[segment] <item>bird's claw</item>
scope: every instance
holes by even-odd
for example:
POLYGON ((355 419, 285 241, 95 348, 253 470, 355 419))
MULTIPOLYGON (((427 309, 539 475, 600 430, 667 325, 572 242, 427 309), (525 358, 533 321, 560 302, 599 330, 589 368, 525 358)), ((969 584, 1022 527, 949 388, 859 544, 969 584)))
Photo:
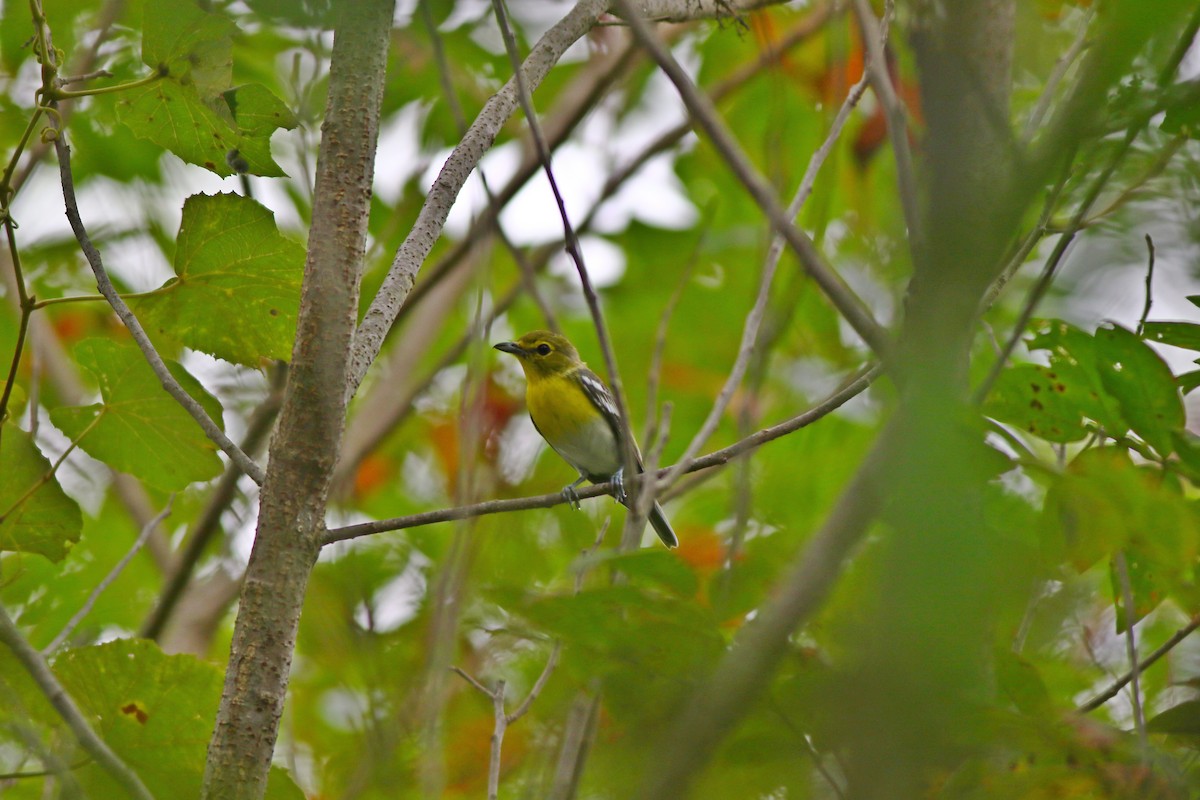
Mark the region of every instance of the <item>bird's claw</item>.
POLYGON ((576 484, 570 484, 560 492, 564 499, 573 509, 578 510, 581 508, 580 499, 576 489, 576 484))
POLYGON ((623 467, 612 475, 611 481, 613 485, 613 494, 616 500, 621 504, 625 504, 628 499, 624 484, 623 471, 623 467))

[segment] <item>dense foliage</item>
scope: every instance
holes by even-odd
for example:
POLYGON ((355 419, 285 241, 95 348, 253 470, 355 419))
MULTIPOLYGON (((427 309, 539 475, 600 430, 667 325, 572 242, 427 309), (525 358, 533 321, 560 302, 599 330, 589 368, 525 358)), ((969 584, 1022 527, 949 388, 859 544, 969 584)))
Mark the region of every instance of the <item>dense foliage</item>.
MULTIPOLYGON (((539 439, 524 412, 520 371, 488 347, 534 328, 561 328, 601 374, 608 365, 521 111, 503 125, 425 262, 381 351, 351 402, 324 523, 331 531, 307 585, 267 797, 485 797, 491 776, 503 797, 657 797, 650 776, 688 747, 687 713, 751 652, 769 666, 732 717, 713 716, 716 746, 688 770, 693 797, 1194 797, 1200 649, 1188 636, 1200 623, 1200 438, 1190 431, 1186 398, 1200 383, 1200 294, 1194 294, 1200 169, 1195 2, 1015 2, 1012 30, 993 31, 1012 65, 965 81, 1005 85, 997 156, 1017 179, 963 200, 1002 226, 975 248, 996 269, 982 278, 937 274, 939 234, 971 253, 971 232, 938 224, 945 149, 920 52, 933 2, 886 5, 804 2, 656 26, 784 203, 817 164, 797 226, 898 343, 868 390, 862 372, 880 360, 793 253, 779 257, 770 221, 703 127, 618 15, 607 15, 551 69, 532 95, 607 326, 633 428, 653 463, 674 465, 704 425, 736 362, 742 370, 698 455, 729 447, 838 395, 837 404, 663 487, 681 547, 620 547, 626 510, 603 497, 435 522, 404 518, 371 534, 348 526, 492 500, 553 494, 576 476, 539 439), (775 651, 750 630, 781 605, 805 563, 823 587, 797 607, 775 651), (971 323, 968 339, 931 350, 930 293, 976 283, 987 292, 945 291, 942 310, 971 323), (906 124, 897 131, 887 98, 860 85, 880 20, 889 28, 881 68, 906 124), (857 505, 865 517, 831 562, 815 544, 857 505), (952 401, 913 385, 941 373, 952 401)), ((156 798, 199 797, 233 639, 237 603, 254 536, 261 489, 196 420, 206 416, 261 464, 288 379, 303 286, 337 4, 275 0, 5 0, 0 28, 0 217, 7 245, 0 254, 0 609, 0 795, 119 797, 121 779, 82 739, 29 661, 37 648, 80 716, 156 798), (93 246, 149 340, 138 343, 97 292, 93 246), (63 186, 79 216, 90 244, 63 217, 63 186), (190 411, 163 388, 165 371, 194 402, 190 411)), ((414 226, 441 164, 514 70, 490 2, 399 2, 390 41, 360 306, 364 315, 414 226)), ((574 4, 509 2, 520 58, 574 4)))

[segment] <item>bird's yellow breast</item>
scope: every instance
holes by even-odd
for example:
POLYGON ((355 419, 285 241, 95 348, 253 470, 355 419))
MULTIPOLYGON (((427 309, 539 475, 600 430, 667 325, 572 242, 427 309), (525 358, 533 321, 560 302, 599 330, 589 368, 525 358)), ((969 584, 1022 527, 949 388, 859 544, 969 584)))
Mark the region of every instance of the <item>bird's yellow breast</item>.
POLYGON ((579 471, 587 476, 605 478, 615 472, 620 466, 620 453, 610 424, 592 403, 572 375, 550 374, 527 382, 526 401, 531 418, 538 430, 556 452, 579 471))

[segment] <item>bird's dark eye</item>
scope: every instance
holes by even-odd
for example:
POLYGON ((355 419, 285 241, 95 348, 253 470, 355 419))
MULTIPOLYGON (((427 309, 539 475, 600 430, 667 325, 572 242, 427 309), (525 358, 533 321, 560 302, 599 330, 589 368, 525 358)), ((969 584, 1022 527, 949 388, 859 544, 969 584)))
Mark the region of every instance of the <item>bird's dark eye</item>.
POLYGON ((549 355, 551 352, 551 346, 545 343, 541 343, 543 344, 538 345, 536 349, 537 353, 543 356, 549 355))

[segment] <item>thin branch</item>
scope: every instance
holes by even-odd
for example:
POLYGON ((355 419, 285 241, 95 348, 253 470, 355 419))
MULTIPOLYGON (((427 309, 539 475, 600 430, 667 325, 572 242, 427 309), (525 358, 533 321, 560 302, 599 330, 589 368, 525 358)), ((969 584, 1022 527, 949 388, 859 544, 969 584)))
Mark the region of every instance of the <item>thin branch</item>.
POLYGON ((1076 38, 1066 52, 1059 57, 1027 122, 1023 133, 1026 145, 1032 140, 1052 102, 1058 86, 1071 66, 1079 57, 1089 44, 1089 29, 1095 13, 1095 7, 1087 9, 1076 38))
POLYGON ((81 608, 73 615, 60 632, 42 651, 44 657, 53 654, 69 637, 82 620, 90 613, 101 594, 112 584, 142 547, 160 522, 170 515, 175 495, 171 494, 161 512, 144 525, 139 535, 130 549, 113 567, 110 571, 94 588, 81 608))
MULTIPOLYGON (((787 0, 688 0, 684 2, 677 0, 638 0, 638 12, 649 21, 677 23, 705 19, 732 19, 739 20, 746 13, 773 5, 781 4, 787 0)), ((621 16, 628 18, 628 12, 621 10, 621 16)))
MULTIPOLYGON (((351 421, 344 443, 342 460, 335 475, 334 486, 343 486, 357 464, 409 414, 413 397, 420 395, 442 368, 458 360, 471 340, 468 331, 443 357, 424 379, 416 383, 405 382, 398 391, 392 385, 378 403, 387 407, 377 408, 370 398, 360 402, 358 413, 351 421)), ((420 301, 458 267, 462 259, 468 255, 499 213, 539 166, 538 159, 533 159, 519 169, 516 175, 497 193, 495 202, 476 219, 467 233, 441 260, 426 271, 426 277, 413 288, 396 320, 414 312, 420 301)), ((752 61, 739 67, 711 87, 709 94, 715 103, 722 101, 764 69, 780 60, 789 51, 821 30, 830 17, 829 5, 820 5, 752 61)), ((686 121, 663 133, 608 177, 591 207, 576 228, 580 231, 588 230, 607 201, 652 158, 668 150, 690 132, 690 126, 686 121)), ((568 119, 557 127, 553 141, 556 146, 579 120, 584 109, 591 107, 601 88, 607 86, 628 59, 623 53, 585 92, 585 100, 567 114, 568 119)), ((563 247, 560 242, 545 245, 536 252, 531 265, 535 273, 542 268, 550 256, 563 247)), ((503 313, 519 296, 515 288, 492 308, 492 316, 503 313)), ((637 52, 632 46, 624 52, 637 52)), ((383 374, 389 374, 385 364, 383 374)))
POLYGON ((134 314, 115 290, 103 265, 100 253, 91 240, 81 219, 75 194, 70 151, 65 139, 65 131, 59 130, 55 140, 66 212, 71 227, 96 279, 97 286, 128 330, 165 390, 193 417, 209 439, 213 442, 256 483, 261 485, 264 479, 264 470, 246 455, 213 421, 201 405, 182 387, 169 370, 134 314))
MULTIPOLYGON (((406 240, 400 247, 384 281, 371 303, 355 336, 347 387, 348 396, 355 392, 381 348, 387 333, 412 289, 417 272, 439 236, 450 209, 467 178, 517 105, 517 82, 515 78, 489 99, 466 135, 460 141, 441 169, 406 240)), ((588 32, 607 7, 609 0, 580 0, 566 16, 547 31, 531 51, 520 70, 523 79, 531 89, 536 88, 566 50, 588 32)))
POLYGON ((635 798, 682 797, 726 732, 751 708, 785 652, 791 633, 820 606, 841 574, 841 566, 861 541, 883 502, 883 479, 898 458, 903 424, 895 416, 884 428, 868 455, 842 492, 822 526, 808 540, 797 557, 781 576, 770 599, 759 608, 757 616, 740 631, 736 644, 728 650, 709 677, 692 694, 671 729, 662 739, 663 744, 635 798))
MULTIPOLYGON (((660 483, 665 488, 674 483, 715 431, 745 374, 758 340, 758 335, 766 311, 774 276, 785 246, 783 234, 776 233, 773 237, 764 262, 757 294, 753 305, 744 322, 739 349, 732 368, 708 415, 673 468, 660 483)), ((812 156, 799 186, 785 213, 790 224, 797 218, 814 185, 818 174, 837 141, 852 110, 856 107, 864 92, 867 78, 867 72, 851 89, 839 110, 823 143, 812 156)), ((882 58, 882 48, 876 48, 869 58, 882 58)))
MULTIPOLYGON (((230 463, 212 490, 203 508, 197 516, 182 544, 180 556, 175 567, 168 576, 152 611, 143 623, 138 636, 158 641, 192 577, 201 557, 215 534, 220 530, 220 519, 237 495, 237 485, 243 473, 236 464, 230 463)), ((245 452, 255 452, 270 433, 282 402, 282 394, 286 371, 281 369, 276 378, 276 384, 263 402, 256 408, 249 418, 241 445, 245 452)))
POLYGON ((769 184, 755 169, 709 100, 695 85, 673 56, 657 38, 629 0, 613 0, 614 6, 620 9, 634 34, 674 84, 693 118, 707 133, 713 145, 754 200, 767 215, 772 225, 787 241, 805 269, 851 326, 875 353, 885 360, 890 349, 890 338, 886 330, 877 323, 864 303, 842 279, 826 264, 809 237, 792 224, 769 184))
MULTIPOLYGON (((1136 667, 1139 675, 1172 650, 1181 642, 1200 628, 1200 615, 1195 615, 1190 622, 1174 634, 1158 648, 1139 662, 1136 667)), ((1134 679, 1132 669, 1112 684, 1076 709, 1077 713, 1088 713, 1100 707, 1118 694, 1127 685, 1134 679)))
POLYGON ((1090 210, 1148 120, 1148 117, 1143 117, 1139 124, 1132 125, 1104 168, 1092 183, 1085 197, 1077 209, 1066 229, 1060 236, 1046 261, 1041 274, 1029 293, 1010 335, 988 374, 976 390, 972 400, 977 404, 986 398, 1021 339, 1038 306, 1053 283, 1061 263, 1080 230, 1090 210))
MULTIPOLYGON (((418 0, 423 23, 429 35, 443 93, 450 108, 460 138, 466 134, 468 128, 465 116, 452 80, 449 64, 440 32, 434 20, 429 0, 418 0)), ((548 328, 554 331, 561 331, 555 314, 534 280, 534 268, 523 250, 510 239, 501 224, 499 215, 491 215, 494 232, 518 265, 525 289, 540 310, 548 328)), ((479 166, 479 178, 490 206, 496 206, 497 199, 481 166, 479 166)))
POLYGON ((1124 551, 1118 551, 1113 557, 1121 593, 1126 627, 1125 636, 1126 650, 1130 665, 1130 686, 1135 725, 1144 755, 1148 755, 1148 740, 1141 698, 1140 683, 1140 671, 1135 634, 1135 619, 1136 613, 1126 557, 1124 551))
POLYGON ((532 100, 531 90, 523 74, 516 42, 510 25, 504 0, 492 0, 492 5, 513 70, 519 102, 527 121, 540 161, 556 203, 563 227, 565 248, 575 265, 596 332, 617 409, 621 435, 621 446, 626 476, 635 474, 637 465, 636 448, 632 434, 628 408, 611 340, 598 298, 586 266, 578 237, 570 219, 552 167, 550 151, 532 100))
POLYGON ((918 262, 924 252, 924 228, 921 221, 919 194, 909 139, 908 114, 903 102, 897 94, 888 67, 885 51, 889 28, 894 12, 894 0, 886 0, 883 20, 876 20, 868 0, 853 0, 854 8, 868 56, 864 70, 883 109, 887 122, 888 132, 895 158, 899 193, 907 227, 910 249, 914 263, 918 262))
MULTIPOLYGON (((567 501, 558 493, 544 495, 498 500, 336 528, 328 531, 322 539, 322 546, 367 535, 492 514, 551 507, 567 501)), ((693 472, 724 464, 743 453, 814 423, 835 410, 866 389, 882 370, 875 365, 819 404, 803 413, 776 425, 759 431, 734 444, 694 460, 687 470, 693 472)), ((611 494, 613 486, 607 482, 579 488, 578 495, 581 499, 611 494)), ((646 475, 626 479, 627 486, 637 489, 646 475)), ((653 477, 657 478, 666 474, 666 468, 658 471, 653 477)))
POLYGON ((1144 238, 1147 245, 1148 253, 1148 264, 1145 282, 1145 297, 1143 309, 1137 327, 1137 333, 1140 337, 1144 333, 1144 328, 1152 307, 1152 283, 1155 265, 1155 248, 1153 240, 1150 234, 1146 234, 1144 238))
MULTIPOLYGON (((974 394, 973 401, 979 403, 985 399, 1016 347, 1037 306, 1051 285, 1064 255, 1086 222, 1090 210, 1136 139, 1159 110, 1144 111, 1131 121, 1125 135, 1114 151, 1105 167, 1093 182, 1083 200, 1056 244, 1037 282, 1031 290, 1010 336, 1000 356, 974 394)), ((1193 13, 1170 55, 1157 73, 1156 85, 1163 88, 1172 79, 1200 29, 1200 6, 1193 13)), ((1063 132, 1051 131, 1045 148, 1052 153, 1060 146, 1063 132)), ((1086 101, 1072 97, 1062 108, 1059 115, 1069 115, 1078 110, 1075 106, 1086 101)), ((1083 98, 1093 89, 1086 79, 1076 87, 1076 97, 1083 98)), ((1057 127, 1068 128, 1078 124, 1077 120, 1065 118, 1057 127)))
POLYGON ((37 685, 50 703, 66 723, 82 748, 131 796, 140 800, 153 800, 153 796, 135 772, 117 756, 95 732, 79 708, 50 669, 44 658, 20 633, 5 608, 0 604, 0 641, 6 645, 37 685))

